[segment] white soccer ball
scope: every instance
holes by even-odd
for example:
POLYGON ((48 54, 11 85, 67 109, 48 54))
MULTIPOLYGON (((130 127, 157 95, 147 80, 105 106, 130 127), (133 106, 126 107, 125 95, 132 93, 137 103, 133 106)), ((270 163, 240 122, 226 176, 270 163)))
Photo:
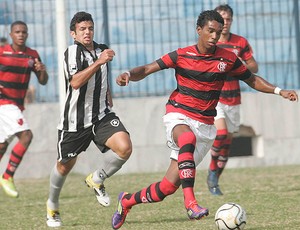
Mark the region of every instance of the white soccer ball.
POLYGON ((241 230, 245 227, 247 218, 246 213, 246 212, 239 204, 233 203, 226 203, 220 207, 217 211, 215 215, 215 222, 219 230, 241 230))

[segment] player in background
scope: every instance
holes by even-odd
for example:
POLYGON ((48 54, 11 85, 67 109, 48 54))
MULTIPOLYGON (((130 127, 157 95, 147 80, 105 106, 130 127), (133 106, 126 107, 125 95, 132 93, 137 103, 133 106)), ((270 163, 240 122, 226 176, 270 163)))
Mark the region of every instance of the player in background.
POLYGON ((49 227, 60 227, 62 224, 59 211, 59 196, 64 183, 67 176, 75 164, 79 154, 87 149, 92 140, 101 152, 105 153, 103 157, 103 161, 99 163, 99 168, 87 176, 85 183, 94 190, 97 199, 100 204, 104 206, 110 206, 110 198, 104 187, 104 180, 118 171, 131 155, 132 149, 131 141, 128 133, 123 125, 112 109, 112 102, 109 89, 108 68, 108 63, 113 60, 115 52, 103 44, 98 44, 93 41, 94 35, 94 23, 91 14, 84 12, 77 12, 73 17, 70 23, 70 31, 71 35, 74 40, 74 44, 68 47, 64 54, 64 70, 67 88, 65 104, 58 127, 58 141, 57 145, 58 153, 58 157, 50 175, 50 181, 49 196, 47 202, 47 220, 46 222, 49 227), (107 152, 110 148, 113 151, 107 152))
POLYGON ((48 80, 48 76, 45 65, 41 61, 38 52, 26 46, 26 42, 28 37, 28 28, 25 22, 21 21, 16 21, 11 24, 10 35, 13 44, 7 44, 0 47, 0 161, 5 153, 9 144, 15 136, 19 139, 13 148, 10 155, 8 164, 4 173, 0 177, 0 184, 7 195, 13 197, 18 197, 19 193, 15 186, 13 177, 20 163, 32 140, 33 135, 23 114, 24 106, 24 99, 28 88, 28 84, 30 80, 31 72, 34 72, 40 84, 45 85, 48 80))
MULTIPOLYGON (((220 96, 219 101, 216 108, 217 112, 215 119, 215 125, 217 129, 217 135, 210 151, 211 156, 211 160, 208 171, 207 184, 210 192, 214 195, 223 195, 219 187, 219 178, 224 169, 229 157, 229 151, 233 136, 233 133, 239 131, 240 121, 240 112, 241 96, 239 80, 227 75, 220 96)), ((230 51, 236 54, 242 62, 251 72, 256 73, 258 72, 258 65, 252 54, 252 49, 249 43, 244 37, 231 33, 230 30, 233 19, 233 10, 229 5, 225 4, 226 5, 220 5, 214 9, 224 18, 224 26, 219 40, 217 46, 230 51)))
POLYGON ((209 214, 209 209, 199 206, 194 193, 194 185, 196 174, 196 167, 200 163, 211 147, 216 135, 216 129, 214 123, 214 118, 216 114, 216 107, 222 87, 227 75, 243 81, 256 90, 267 93, 278 94, 292 101, 298 100, 298 96, 294 90, 282 90, 249 71, 235 54, 215 45, 220 38, 224 23, 222 16, 215 10, 201 12, 198 18, 196 30, 198 35, 198 40, 197 44, 178 49, 163 56, 152 63, 136 67, 127 72, 121 74, 116 78, 117 85, 126 86, 131 81, 138 81, 155 72, 169 68, 175 69, 175 75, 177 83, 177 87, 170 96, 166 106, 166 113, 163 118, 166 129, 167 143, 171 149, 170 164, 165 175, 161 180, 133 193, 122 192, 119 194, 117 210, 112 217, 112 228, 117 229, 122 226, 128 213, 135 204, 161 202, 166 197, 176 192, 181 184, 184 197, 184 205, 189 219, 200 219, 209 214))

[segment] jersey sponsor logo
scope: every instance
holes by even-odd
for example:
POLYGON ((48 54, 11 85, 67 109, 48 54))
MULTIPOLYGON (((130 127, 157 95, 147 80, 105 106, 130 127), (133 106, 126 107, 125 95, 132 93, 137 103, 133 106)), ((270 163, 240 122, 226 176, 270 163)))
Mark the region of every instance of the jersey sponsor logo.
POLYGON ((180 173, 183 178, 193 178, 193 170, 189 169, 185 169, 180 172, 180 173))
POLYGON ((190 52, 187 51, 186 53, 190 55, 196 56, 197 54, 190 52))
POLYGON ((110 123, 112 126, 117 127, 119 126, 119 122, 120 123, 118 119, 113 119, 110 123))
POLYGON ((77 153, 68 153, 67 157, 68 156, 69 157, 73 157, 77 156, 77 153))
POLYGON ((184 167, 189 168, 193 168, 194 166, 194 164, 190 162, 184 162, 180 164, 179 163, 179 167, 178 165, 179 169, 186 168, 184 167))
POLYGON ((225 70, 227 66, 228 65, 224 62, 219 62, 219 64, 217 66, 218 70, 222 72, 225 72, 225 70))

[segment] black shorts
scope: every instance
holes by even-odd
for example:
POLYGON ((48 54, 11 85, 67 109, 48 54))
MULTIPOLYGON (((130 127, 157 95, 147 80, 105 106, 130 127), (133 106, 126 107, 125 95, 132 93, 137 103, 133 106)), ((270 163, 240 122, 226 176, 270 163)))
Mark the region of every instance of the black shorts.
POLYGON ((102 119, 98 123, 91 126, 82 130, 75 132, 69 132, 62 130, 58 130, 58 142, 57 146, 58 154, 58 161, 63 163, 80 154, 81 152, 86 150, 92 140, 102 153, 108 152, 109 148, 105 144, 108 139, 115 133, 123 131, 128 133, 126 129, 118 117, 113 113, 109 113, 102 119))

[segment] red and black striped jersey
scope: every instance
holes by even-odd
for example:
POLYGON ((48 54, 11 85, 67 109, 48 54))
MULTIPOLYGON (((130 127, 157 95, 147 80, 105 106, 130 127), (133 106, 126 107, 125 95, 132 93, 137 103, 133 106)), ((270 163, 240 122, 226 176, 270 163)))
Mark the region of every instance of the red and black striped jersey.
POLYGON ((235 54, 224 49, 216 47, 215 52, 211 54, 201 54, 196 45, 180 48, 163 56, 159 59, 157 61, 161 69, 171 68, 175 68, 175 75, 177 83, 177 87, 170 96, 166 108, 166 112, 179 112, 195 120, 208 124, 214 124, 214 116, 216 116, 216 110, 215 108, 219 100, 220 93, 227 75, 229 75, 240 80, 244 80, 250 77, 251 73, 242 63, 235 54))
POLYGON ((0 105, 7 104, 14 104, 18 106, 22 110, 24 110, 24 100, 28 87, 31 72, 34 71, 34 62, 36 57, 40 60, 39 56, 36 50, 31 49, 27 46, 25 52, 17 52, 12 49, 10 44, 0 47, 0 84, 4 87, 0 89, 0 105))
MULTIPOLYGON (((253 54, 252 49, 250 45, 246 39, 244 37, 234 34, 231 33, 229 38, 227 42, 222 42, 218 41, 217 46, 225 49, 234 53, 244 61, 248 60, 253 57, 253 54)), ((226 80, 224 83, 220 97, 220 102, 224 104, 231 105, 236 105, 241 104, 241 100, 240 85, 238 80, 229 76, 227 76, 226 80)))

